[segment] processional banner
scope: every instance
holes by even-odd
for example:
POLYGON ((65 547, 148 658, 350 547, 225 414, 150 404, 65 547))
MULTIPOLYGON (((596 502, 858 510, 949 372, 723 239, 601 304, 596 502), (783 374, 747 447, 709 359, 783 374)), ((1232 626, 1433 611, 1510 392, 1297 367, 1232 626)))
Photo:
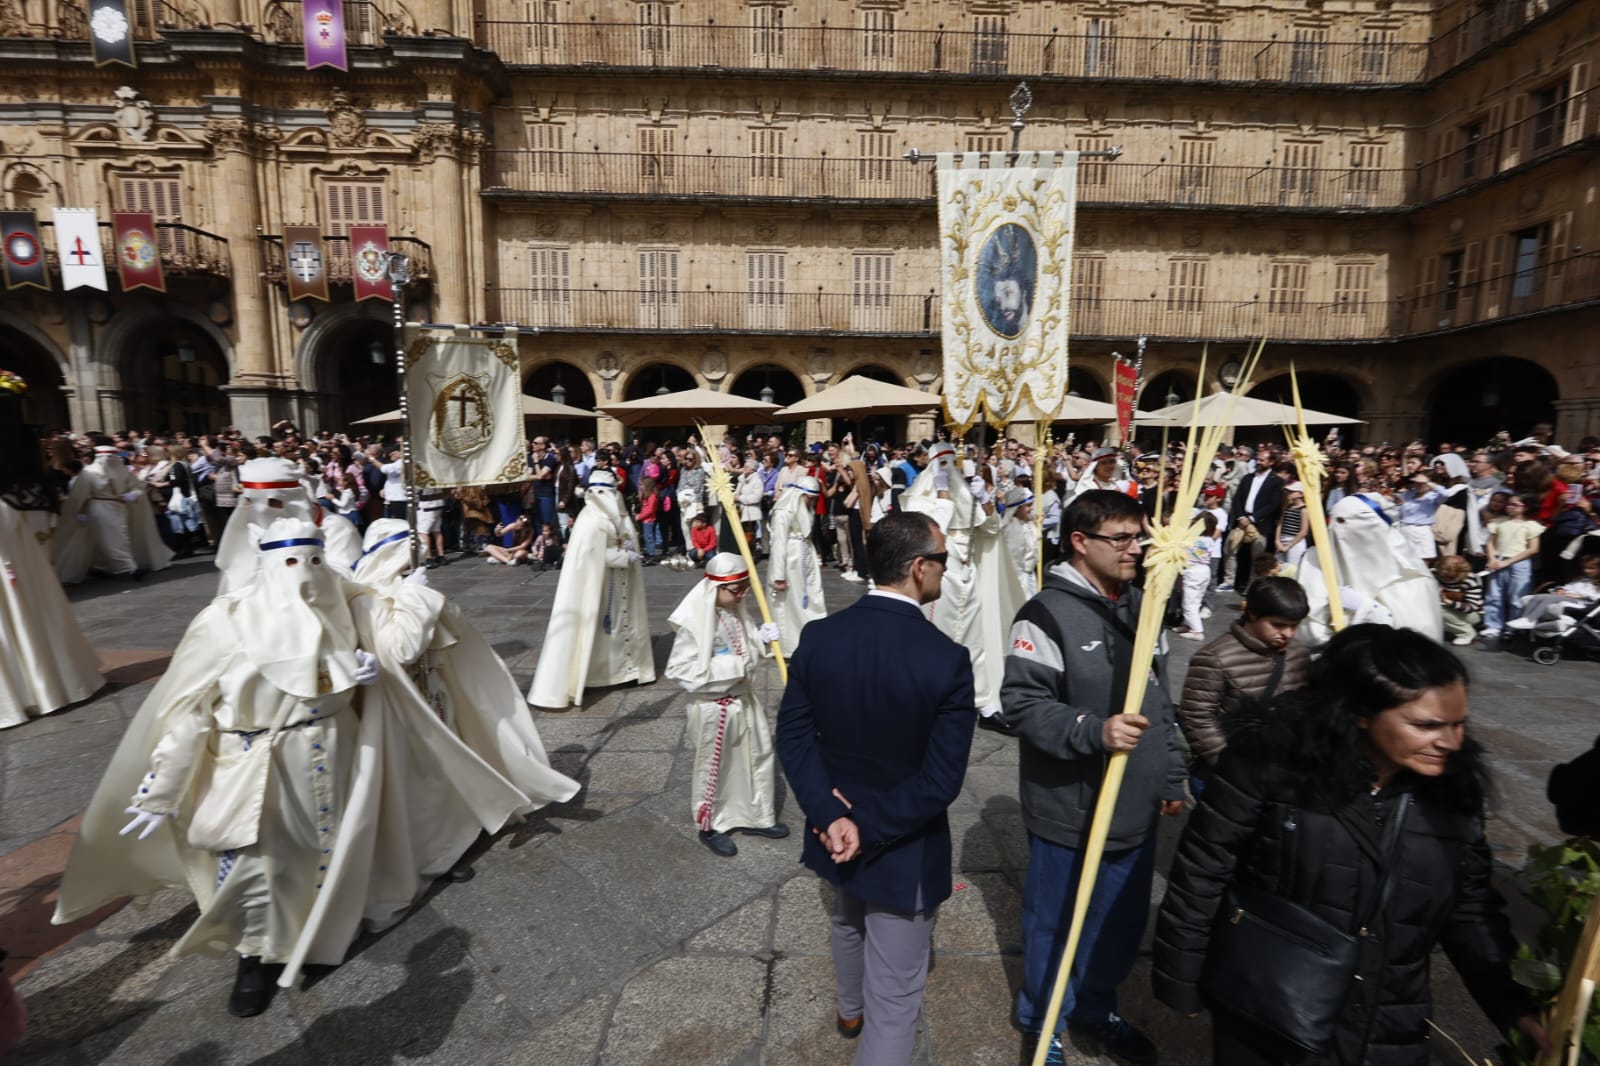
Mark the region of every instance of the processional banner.
POLYGON ((45 255, 34 210, 13 211, 0 211, 0 242, 3 246, 3 266, 5 286, 8 290, 31 287, 47 290, 51 289, 45 255))
POLYGON ((95 208, 71 208, 55 207, 53 213, 58 258, 61 270, 63 291, 70 291, 82 286, 107 292, 108 286, 98 217, 95 208))
POLYGON ((514 339, 474 337, 447 333, 424 333, 409 344, 406 386, 409 414, 407 430, 412 446, 416 485, 423 487, 454 487, 518 482, 528 478, 527 453, 521 403, 519 360, 514 339))
POLYGON ((346 32, 342 0, 305 0, 302 12, 306 70, 327 66, 347 72, 346 32))
POLYGON ((1060 408, 1067 392, 1070 287, 1078 160, 1078 152, 1018 152, 1011 166, 1006 152, 939 154, 937 160, 941 245, 944 400, 949 421, 961 433, 981 418, 1001 426, 1014 421, 1049 421, 1060 408))
POLYGON ((1131 432, 1136 398, 1138 367, 1114 352, 1114 370, 1113 379, 1117 424, 1119 432, 1119 441, 1126 445, 1131 438, 1131 432))
POLYGON ((371 298, 393 301, 392 284, 388 278, 389 250, 387 230, 385 226, 351 226, 348 234, 351 262, 351 270, 356 303, 371 298))
POLYGON ((153 212, 113 212, 114 245, 121 287, 125 293, 143 287, 166 293, 160 249, 153 212))

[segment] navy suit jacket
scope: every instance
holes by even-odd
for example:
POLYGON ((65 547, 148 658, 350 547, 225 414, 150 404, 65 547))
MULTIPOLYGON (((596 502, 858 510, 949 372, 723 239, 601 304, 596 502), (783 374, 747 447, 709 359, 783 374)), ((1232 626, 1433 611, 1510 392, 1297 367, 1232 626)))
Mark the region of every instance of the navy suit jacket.
POLYGON ((946 809, 960 794, 975 725, 973 674, 969 654, 906 602, 868 594, 840 613, 808 623, 794 655, 777 722, 775 743, 787 778, 807 819, 802 861, 815 872, 859 898, 902 913, 929 910, 950 896, 952 845, 946 809), (862 855, 847 864, 836 864, 811 828, 825 829, 841 816, 853 819, 861 831, 862 855), (852 803, 850 810, 831 795, 835 788, 852 803))

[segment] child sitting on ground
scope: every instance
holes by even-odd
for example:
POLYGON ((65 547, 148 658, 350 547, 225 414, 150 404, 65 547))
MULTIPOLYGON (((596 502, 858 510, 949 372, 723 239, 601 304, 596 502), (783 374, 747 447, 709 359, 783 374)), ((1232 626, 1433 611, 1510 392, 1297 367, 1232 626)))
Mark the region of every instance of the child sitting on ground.
POLYGON ((1521 616, 1508 622, 1507 628, 1515 630, 1531 630, 1541 623, 1556 621, 1568 615, 1568 608, 1575 606, 1586 607, 1600 601, 1600 554, 1586 554, 1579 559, 1580 577, 1548 592, 1526 596, 1521 601, 1521 616))
POLYGON ((537 563, 541 571, 559 567, 563 551, 562 542, 553 525, 545 522, 541 528, 541 532, 530 548, 530 565, 537 563))
POLYGON ((688 551, 688 557, 691 563, 703 567, 706 561, 718 552, 718 545, 716 531, 703 517, 697 516, 691 519, 691 544, 688 551))
POLYGON ((1434 576, 1438 582, 1445 636, 1454 644, 1460 646, 1470 645, 1475 638, 1477 627, 1482 620, 1483 590, 1481 581, 1465 558, 1459 555, 1447 555, 1438 561, 1434 576))

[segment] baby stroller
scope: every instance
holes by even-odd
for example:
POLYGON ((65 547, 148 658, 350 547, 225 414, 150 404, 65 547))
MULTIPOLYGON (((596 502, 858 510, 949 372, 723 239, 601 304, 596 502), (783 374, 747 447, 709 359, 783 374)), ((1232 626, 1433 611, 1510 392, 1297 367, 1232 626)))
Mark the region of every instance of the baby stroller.
POLYGON ((1570 659, 1600 659, 1600 602, 1586 605, 1576 602, 1559 617, 1540 622, 1531 629, 1507 629, 1507 637, 1514 635, 1525 636, 1532 644, 1531 659, 1542 665, 1553 665, 1564 657, 1570 659))

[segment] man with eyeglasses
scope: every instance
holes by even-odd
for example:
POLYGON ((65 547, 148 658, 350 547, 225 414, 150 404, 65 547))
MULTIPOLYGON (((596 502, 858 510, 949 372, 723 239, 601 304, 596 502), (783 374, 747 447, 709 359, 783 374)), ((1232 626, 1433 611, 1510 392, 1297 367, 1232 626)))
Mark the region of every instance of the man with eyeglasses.
POLYGON ((1018 1024, 1028 1033, 1040 1034, 1075 903, 1081 848, 1101 789, 1108 753, 1128 753, 1125 773, 1056 1032, 1038 1036, 1050 1042, 1047 1063, 1063 1063, 1062 1027, 1089 1050, 1141 1065, 1158 1061, 1154 1044, 1117 1013, 1116 990, 1134 965, 1148 916, 1158 817, 1182 812, 1186 795, 1186 760, 1166 686, 1165 640, 1146 678, 1140 714, 1123 715, 1142 591, 1131 583, 1139 569, 1144 516, 1137 501, 1116 491, 1092 490, 1076 496, 1061 518, 1061 549, 1066 559, 1049 568, 1042 590, 1022 607, 1011 628, 998 726, 1019 736, 1019 797, 1031 847, 1023 895, 1023 979, 1016 1006, 1018 1024))

